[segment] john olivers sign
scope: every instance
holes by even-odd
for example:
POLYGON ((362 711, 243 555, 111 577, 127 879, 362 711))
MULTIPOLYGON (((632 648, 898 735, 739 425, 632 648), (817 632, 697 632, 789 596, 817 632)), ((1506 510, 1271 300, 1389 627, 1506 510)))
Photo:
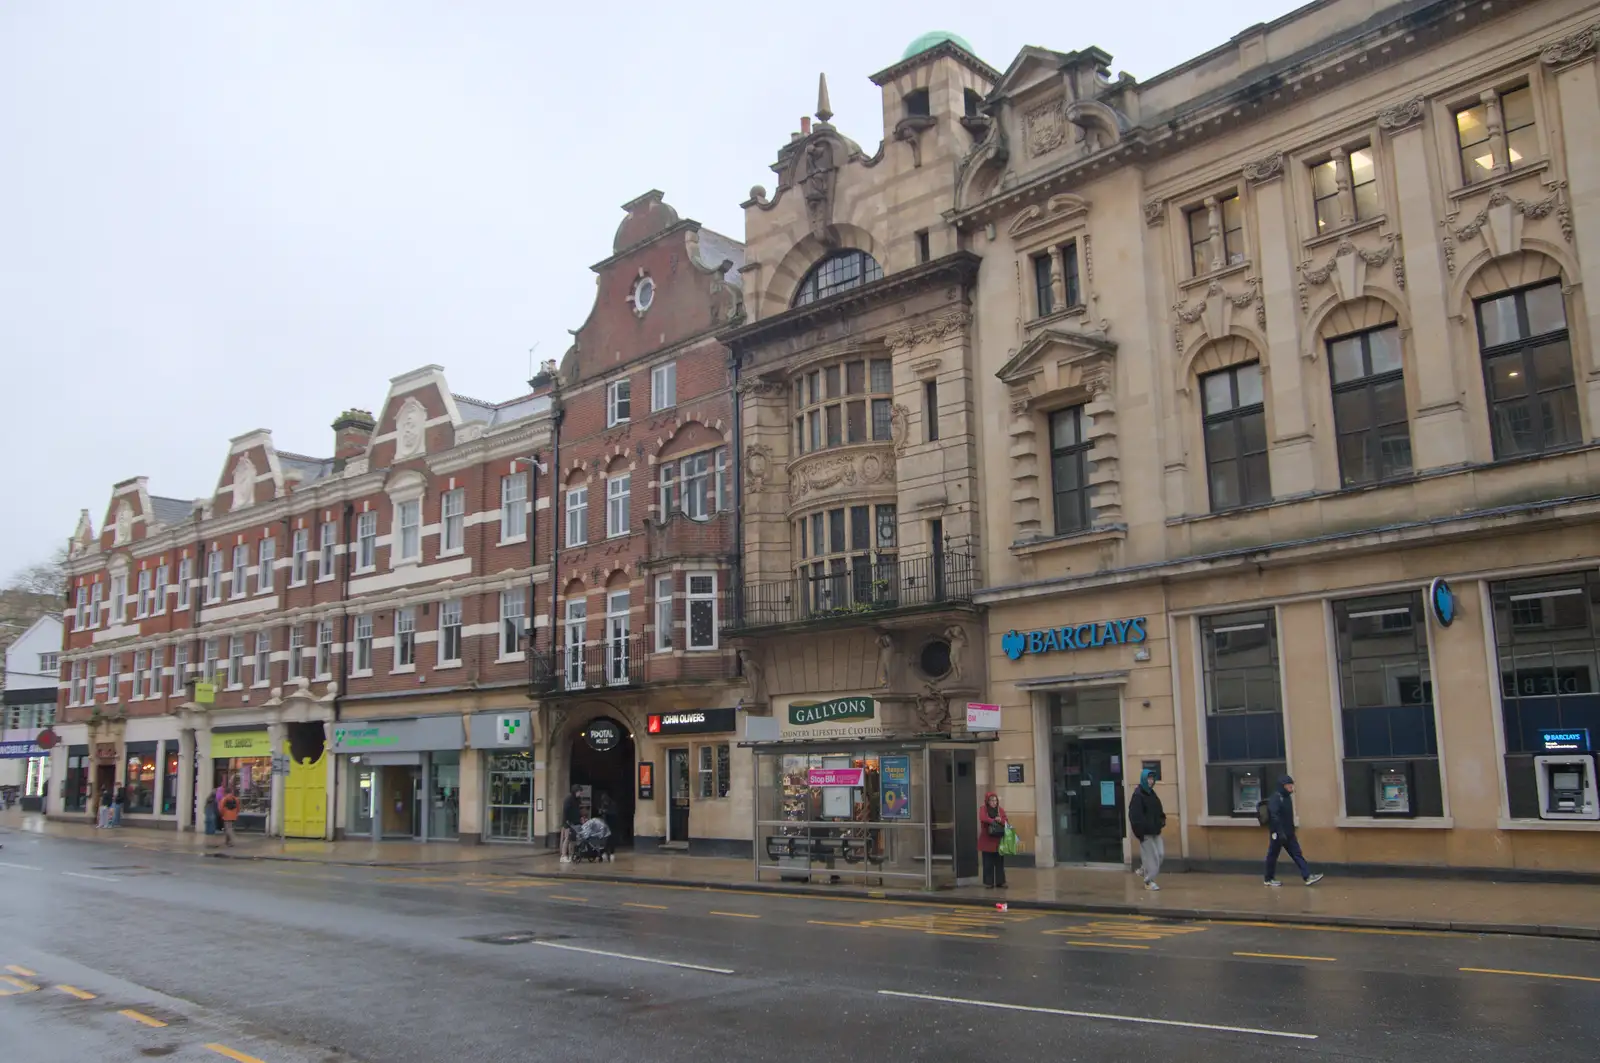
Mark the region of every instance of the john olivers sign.
POLYGON ((1143 643, 1147 640, 1146 616, 1127 619, 1102 621, 1022 632, 1011 630, 1001 638, 1002 648, 1008 658, 1014 661, 1025 655, 1098 648, 1105 646, 1143 643))

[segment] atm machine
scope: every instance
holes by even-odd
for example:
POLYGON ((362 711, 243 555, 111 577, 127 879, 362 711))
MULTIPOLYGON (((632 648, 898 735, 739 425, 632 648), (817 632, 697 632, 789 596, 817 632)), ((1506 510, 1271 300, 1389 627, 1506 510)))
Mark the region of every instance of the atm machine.
POLYGON ((1590 748, 1587 728, 1541 730, 1538 734, 1538 748, 1543 751, 1534 757, 1540 819, 1548 820, 1600 820, 1600 797, 1597 793, 1596 759, 1590 748))

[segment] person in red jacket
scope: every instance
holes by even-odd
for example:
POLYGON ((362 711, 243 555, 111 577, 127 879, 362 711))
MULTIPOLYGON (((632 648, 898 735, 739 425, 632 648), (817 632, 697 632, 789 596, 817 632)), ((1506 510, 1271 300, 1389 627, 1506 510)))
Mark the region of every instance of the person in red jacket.
POLYGON ((989 888, 1006 888, 1004 858, 999 850, 1009 822, 996 793, 991 792, 986 794, 983 806, 980 808, 978 848, 981 855, 984 887, 989 888))

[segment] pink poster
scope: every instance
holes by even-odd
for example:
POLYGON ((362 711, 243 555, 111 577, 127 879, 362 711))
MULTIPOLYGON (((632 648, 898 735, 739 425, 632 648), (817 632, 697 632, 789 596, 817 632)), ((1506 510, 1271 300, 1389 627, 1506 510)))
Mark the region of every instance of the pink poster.
POLYGON ((812 787, 828 787, 832 786, 851 787, 860 787, 864 785, 864 768, 811 768, 808 772, 808 785, 812 787))

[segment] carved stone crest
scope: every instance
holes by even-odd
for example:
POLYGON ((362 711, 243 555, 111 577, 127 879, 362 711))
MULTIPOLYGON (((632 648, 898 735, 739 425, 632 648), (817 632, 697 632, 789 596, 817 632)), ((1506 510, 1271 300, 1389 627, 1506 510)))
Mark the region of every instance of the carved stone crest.
POLYGON ((1424 112, 1424 100, 1420 97, 1416 97, 1390 107, 1379 112, 1376 119, 1379 127, 1385 131, 1394 132, 1407 127, 1421 120, 1424 112))
POLYGON ((915 709, 920 731, 924 733, 941 733, 949 730, 950 716, 948 698, 932 684, 928 682, 925 686, 924 692, 916 696, 915 709))
POLYGON ((132 536, 132 510, 130 504, 123 500, 118 506, 115 514, 113 539, 116 545, 122 545, 128 543, 132 536))
POLYGON ((1145 223, 1152 227, 1161 225, 1165 219, 1165 204, 1158 200, 1153 200, 1143 204, 1143 212, 1145 223))
POLYGON ((1600 22, 1562 38, 1541 50, 1541 61, 1544 65, 1553 67, 1567 65, 1582 58, 1600 46, 1600 22))
POLYGON ((397 415, 396 422, 397 427, 395 460, 400 461, 421 455, 425 450, 425 433, 426 411, 420 402, 413 396, 408 396, 402 405, 397 415))
POLYGON ((1065 143, 1069 134, 1069 128, 1064 97, 1058 96, 1027 111, 1024 115, 1024 137, 1031 155, 1037 157, 1057 149, 1065 143))
POLYGON ((1284 171, 1285 155, 1279 151, 1248 162, 1243 165, 1243 175, 1248 182, 1261 183, 1281 177, 1284 171))
POLYGON ((762 489, 771 470, 772 450, 764 444, 751 444, 745 452, 746 485, 749 492, 757 492, 762 489))
POLYGON ((253 504, 255 500, 255 492, 256 470, 248 455, 242 455, 234 467, 232 486, 232 509, 240 509, 253 504))
POLYGON ((883 482, 893 482, 895 478, 895 465, 892 458, 873 453, 862 457, 860 473, 860 481, 865 484, 873 484, 883 482))

